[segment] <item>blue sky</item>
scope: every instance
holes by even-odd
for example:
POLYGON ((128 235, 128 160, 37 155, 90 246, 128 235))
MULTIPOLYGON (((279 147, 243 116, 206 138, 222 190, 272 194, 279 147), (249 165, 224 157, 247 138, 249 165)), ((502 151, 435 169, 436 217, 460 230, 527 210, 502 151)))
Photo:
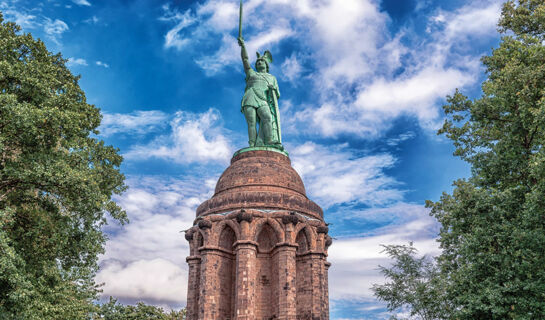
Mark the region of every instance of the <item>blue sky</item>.
MULTIPOLYGON (((330 250, 331 319, 387 319, 384 305, 373 298, 369 286, 384 281, 376 266, 389 264, 379 245, 413 241, 422 254, 438 254, 436 238, 438 227, 423 205, 426 199, 437 200, 443 191, 450 191, 452 180, 470 175, 468 166, 453 156, 451 143, 435 132, 443 122, 442 103, 457 88, 470 97, 478 97, 485 74, 479 59, 500 42, 496 27, 502 1, 480 0, 246 0, 245 5, 244 36, 253 61, 255 51, 271 50, 274 60, 270 70, 279 80, 283 140, 294 166, 304 180, 309 197, 322 206, 335 241, 330 250)), ((101 138, 120 149, 125 158, 122 168, 131 189, 116 199, 126 210, 132 223, 122 228, 113 223, 105 229, 110 236, 96 281, 104 282, 104 296, 112 295, 129 304, 139 300, 169 308, 185 306, 188 246, 180 231, 191 226, 197 205, 211 196, 217 179, 228 164, 233 152, 247 145, 245 120, 239 109, 245 82, 236 38, 238 30, 238 0, 167 1, 87 0, 0 0, 0 12, 45 42, 51 52, 62 52, 74 74, 81 74, 80 84, 90 102, 102 110, 101 138)))

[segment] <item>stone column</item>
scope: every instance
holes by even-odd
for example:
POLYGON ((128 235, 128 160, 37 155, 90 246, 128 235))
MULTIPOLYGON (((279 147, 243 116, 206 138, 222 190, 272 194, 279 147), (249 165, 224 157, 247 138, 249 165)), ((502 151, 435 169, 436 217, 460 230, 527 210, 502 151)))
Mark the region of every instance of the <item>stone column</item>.
POLYGON ((296 279, 296 252, 297 246, 286 242, 278 245, 275 252, 278 267, 278 317, 279 320, 295 320, 297 315, 296 298, 296 292, 297 288, 296 279))
POLYGON ((201 258, 198 256, 190 256, 186 258, 186 260, 189 266, 188 289, 187 298, 187 320, 198 320, 198 310, 199 296, 200 268, 201 258))
POLYGON ((312 274, 311 278, 312 280, 312 307, 311 309, 313 318, 324 319, 324 291, 327 291, 326 282, 324 277, 325 273, 324 257, 322 253, 310 253, 310 263, 312 267, 310 271, 312 274))
POLYGON ((219 320, 219 305, 220 293, 218 289, 220 285, 219 275, 217 270, 220 263, 221 256, 219 251, 215 248, 210 248, 205 246, 205 247, 200 248, 201 256, 201 263, 199 297, 199 315, 198 319, 219 320))
POLYGON ((255 289, 256 285, 255 282, 257 251, 257 243, 249 240, 239 240, 234 244, 236 255, 236 286, 235 309, 235 320, 255 320, 255 310, 256 296, 255 289))
POLYGON ((328 284, 328 272, 331 265, 332 264, 324 259, 325 274, 324 277, 325 282, 324 299, 324 320, 329 320, 329 303, 328 284))

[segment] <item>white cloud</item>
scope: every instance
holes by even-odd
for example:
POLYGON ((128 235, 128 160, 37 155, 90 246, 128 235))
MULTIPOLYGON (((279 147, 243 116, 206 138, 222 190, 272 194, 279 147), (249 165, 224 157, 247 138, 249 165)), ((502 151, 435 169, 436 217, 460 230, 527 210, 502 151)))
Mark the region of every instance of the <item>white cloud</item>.
POLYGON ((387 145, 392 146, 396 146, 403 142, 407 140, 413 139, 416 136, 414 132, 413 131, 409 131, 399 135, 396 137, 389 138, 386 142, 387 145))
MULTIPOLYGON (((441 11, 436 15, 430 18, 430 22, 445 28, 444 34, 448 39, 452 39, 470 36, 481 36, 494 33, 496 29, 498 19, 501 12, 501 5, 503 1, 486 1, 485 5, 477 3, 465 6, 454 12, 441 11)), ((433 26, 430 26, 428 30, 433 26)))
POLYGON ((394 157, 389 154, 384 154, 364 156, 359 156, 345 146, 325 146, 309 142, 291 149, 290 155, 294 166, 304 181, 310 197, 326 208, 336 204, 346 204, 355 202, 373 206, 378 205, 385 205, 402 199, 403 191, 395 188, 400 184, 385 174, 384 170, 393 166, 395 162, 394 157))
POLYGON ((97 24, 100 20, 97 16, 93 15, 92 17, 83 21, 83 22, 91 24, 97 24))
MULTIPOLYGON (((473 73, 467 72, 454 68, 438 68, 429 67, 419 70, 414 74, 406 74, 394 79, 375 78, 371 84, 361 88, 352 102, 347 103, 328 101, 315 110, 308 108, 298 111, 293 118, 301 122, 310 121, 315 129, 325 136, 334 136, 345 133, 367 138, 373 138, 381 135, 390 125, 392 119, 404 115, 414 116, 420 121, 420 125, 425 128, 437 129, 440 121, 438 103, 457 88, 466 86, 473 83, 476 79, 473 73), (312 118, 307 116, 313 114, 312 118)), ((472 64, 477 69, 476 62, 472 64)))
POLYGON ((223 130, 220 124, 220 115, 218 111, 214 109, 210 109, 206 112, 201 114, 197 114, 181 111, 177 112, 170 123, 171 132, 166 136, 159 137, 147 145, 138 145, 131 148, 124 156, 128 159, 132 159, 143 160, 151 158, 160 158, 179 163, 185 163, 198 162, 202 163, 211 162, 218 162, 227 163, 232 153, 232 148, 229 141, 222 132, 223 130))
POLYGON ((85 0, 72 0, 72 2, 80 6, 91 6, 91 3, 89 1, 85 0))
MULTIPOLYGON (((434 23, 447 26, 434 29, 429 39, 411 49, 401 44, 400 39, 405 36, 406 30, 402 30, 391 43, 380 47, 380 42, 368 43, 376 48, 376 54, 373 59, 378 62, 372 67, 373 75, 369 78, 362 69, 351 77, 346 78, 346 82, 332 74, 329 67, 321 68, 324 73, 317 76, 317 86, 324 86, 324 79, 332 78, 337 88, 321 91, 328 93, 322 97, 322 103, 317 109, 313 106, 308 106, 286 117, 292 121, 311 124, 307 128, 324 136, 333 137, 343 134, 349 134, 368 139, 379 137, 390 128, 393 119, 402 116, 414 116, 423 128, 436 130, 441 122, 439 107, 445 96, 452 93, 455 88, 463 88, 475 83, 481 70, 478 56, 468 53, 461 55, 465 51, 464 42, 471 36, 483 38, 494 36, 493 30, 499 14, 499 4, 497 0, 484 5, 472 3, 454 12, 442 12, 433 19, 434 23), (396 71, 401 62, 402 56, 405 62, 403 72, 396 71), (393 67, 383 69, 388 65, 393 67), (346 94, 353 91, 351 95, 346 94)), ((342 54, 330 55, 347 62, 342 54)))
POLYGON ((69 59, 68 57, 68 62, 65 64, 70 67, 73 66, 86 66, 88 65, 86 60, 82 58, 76 58, 70 57, 69 59))
POLYGON ((44 31, 49 38, 56 43, 59 44, 59 39, 62 35, 65 32, 69 29, 68 25, 63 21, 58 19, 52 20, 48 18, 45 18, 44 29, 44 31))
POLYGON ((53 20, 49 19, 48 19, 44 27, 44 30, 48 35, 53 36, 60 35, 69 29, 68 25, 63 21, 58 19, 53 20))
POLYGON ((159 110, 152 110, 150 111, 136 111, 130 114, 125 114, 117 113, 115 114, 103 113, 103 118, 99 130, 103 136, 109 136, 118 133, 145 134, 163 127, 168 120, 168 115, 159 110))
POLYGON ((212 28, 216 30, 232 30, 235 26, 234 22, 238 20, 238 4, 235 2, 208 1, 202 5, 197 9, 197 14, 200 16, 207 17, 207 22, 210 26, 212 28))
MULTIPOLYGON (((468 40, 487 41, 496 36, 493 29, 499 15, 500 1, 472 2, 454 11, 437 11, 429 21, 429 35, 424 38, 409 29, 402 29, 394 35, 388 31, 389 18, 386 13, 380 10, 376 1, 369 0, 323 1, 250 0, 244 3, 244 32, 249 53, 267 48, 275 52, 280 42, 289 38, 300 51, 294 51, 281 64, 282 73, 276 75, 297 85, 297 80, 302 71, 298 57, 305 56, 305 64, 314 70, 310 89, 315 93, 308 106, 292 110, 284 117, 287 127, 298 127, 302 131, 327 137, 336 137, 347 134, 366 139, 374 139, 384 134, 397 117, 407 116, 416 118, 424 129, 436 129, 441 121, 439 106, 455 88, 463 88, 475 83, 482 71, 479 61, 480 54, 469 50, 468 40)), ((221 71, 226 67, 240 64, 239 50, 235 37, 237 11, 236 4, 225 0, 208 0, 194 12, 185 11, 195 25, 192 31, 179 29, 175 34, 184 39, 190 37, 196 42, 217 38, 218 45, 214 54, 198 58, 196 62, 209 76, 221 71)), ((428 5, 426 1, 419 1, 420 10, 428 5)))
POLYGON ((110 225, 104 229, 111 235, 106 244, 105 253, 100 259, 100 269, 96 278, 96 282, 105 282, 102 297, 115 296, 122 299, 146 300, 150 303, 163 302, 172 307, 182 306, 185 302, 185 296, 187 289, 187 265, 184 258, 189 255, 188 243, 181 232, 192 225, 197 205, 211 196, 218 173, 208 172, 209 176, 201 176, 195 173, 191 176, 176 177, 152 176, 129 176, 128 180, 129 190, 121 196, 116 198, 116 202, 126 211, 131 223, 124 226, 110 225))
POLYGON ((113 296, 117 298, 158 301, 174 303, 176 305, 180 305, 186 300, 187 284, 187 269, 182 268, 181 265, 177 265, 168 260, 158 258, 151 260, 139 260, 125 265, 116 261, 113 261, 105 264, 96 278, 97 283, 106 283, 102 288, 104 297, 113 296))
POLYGON ((290 81, 295 85, 297 84, 297 81, 303 71, 303 68, 300 63, 299 60, 295 54, 293 54, 285 59, 281 66, 281 71, 282 69, 281 75, 285 80, 290 81))
POLYGON ((31 29, 37 27, 39 24, 35 15, 27 12, 22 12, 11 7, 7 3, 4 2, 0 3, 0 8, 2 11, 5 20, 13 21, 24 29, 31 29))
POLYGON ((105 67, 103 68, 108 68, 110 67, 109 64, 106 63, 101 61, 97 61, 94 63, 98 66, 105 67))
MULTIPOLYGON (((242 63, 240 60, 240 47, 239 47, 236 39, 231 35, 225 34, 222 38, 220 49, 215 54, 199 58, 196 62, 205 71, 208 76, 211 76, 228 66, 236 63, 240 63, 240 70, 242 70, 242 63)), ((278 27, 263 32, 255 36, 253 36, 247 41, 244 42, 251 61, 256 59, 254 52, 259 51, 262 53, 268 47, 292 35, 293 31, 287 28, 278 27)))
POLYGON ((176 11, 172 11, 168 5, 162 6, 165 11, 165 15, 159 19, 165 21, 172 21, 176 23, 176 24, 173 28, 169 30, 165 36, 165 42, 164 44, 165 48, 169 48, 173 47, 180 50, 189 43, 189 38, 185 38, 180 35, 180 33, 182 30, 196 22, 196 19, 191 15, 191 11, 189 10, 182 14, 176 11))
MULTIPOLYGON (((408 203, 402 201, 398 202, 390 203, 385 206, 376 206, 363 209, 357 209, 353 207, 344 208, 340 211, 332 214, 340 220, 350 221, 354 219, 360 221, 368 221, 387 226, 382 229, 374 229, 361 234, 363 236, 373 235, 377 233, 383 233, 389 228, 402 224, 427 216, 429 210, 424 208, 421 204, 408 203)), ((429 236, 431 237, 435 235, 438 230, 432 230, 429 236)))
POLYGON ((385 279, 378 270, 379 265, 388 266, 391 262, 380 245, 401 244, 408 244, 411 240, 420 253, 433 256, 439 254, 438 244, 435 239, 436 223, 434 219, 428 216, 427 209, 420 207, 419 214, 414 216, 413 219, 404 224, 386 228, 376 235, 365 237, 354 237, 335 240, 329 250, 329 260, 332 264, 329 275, 330 298, 333 300, 350 299, 373 301, 374 297, 370 289, 372 285, 384 283, 385 279))

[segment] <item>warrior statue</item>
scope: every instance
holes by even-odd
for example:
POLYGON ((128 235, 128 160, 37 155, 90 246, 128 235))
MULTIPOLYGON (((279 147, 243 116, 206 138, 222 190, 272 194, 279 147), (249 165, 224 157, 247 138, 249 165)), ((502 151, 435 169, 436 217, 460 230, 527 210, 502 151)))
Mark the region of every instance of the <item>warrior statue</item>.
POLYGON ((246 76, 246 86, 241 105, 241 111, 245 116, 248 127, 249 144, 251 148, 260 146, 277 148, 282 150, 280 124, 278 105, 278 100, 280 94, 276 78, 269 73, 269 64, 273 62, 271 53, 267 50, 263 55, 257 54, 257 59, 255 63, 255 70, 251 68, 242 33, 242 0, 240 4, 239 35, 238 42, 241 48, 241 56, 246 76), (259 132, 256 128, 259 124, 259 132))

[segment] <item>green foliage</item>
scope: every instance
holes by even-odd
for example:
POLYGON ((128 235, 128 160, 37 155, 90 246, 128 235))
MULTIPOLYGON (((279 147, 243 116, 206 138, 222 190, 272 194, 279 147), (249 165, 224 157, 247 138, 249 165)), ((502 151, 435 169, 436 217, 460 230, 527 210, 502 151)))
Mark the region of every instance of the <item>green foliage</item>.
POLYGON ((1 319, 85 319, 97 308, 92 302, 96 297, 98 290, 93 280, 97 267, 97 255, 103 251, 105 236, 101 230, 107 213, 120 222, 126 222, 126 215, 111 199, 112 194, 118 194, 124 190, 124 176, 118 171, 122 158, 116 149, 93 137, 101 119, 99 109, 86 103, 85 95, 78 85, 78 78, 72 75, 60 54, 52 55, 41 41, 33 39, 30 34, 21 34, 18 25, 4 21, 0 13, 0 315, 1 319))
MULTIPOLYGON (((436 259, 440 274, 424 281, 432 286, 431 280, 443 281, 446 289, 444 298, 452 307, 447 315, 436 318, 455 319, 541 319, 545 313, 545 202, 545 68, 545 3, 541 0, 522 0, 505 2, 499 26, 503 36, 500 46, 482 60, 486 67, 488 78, 482 85, 483 96, 472 101, 457 91, 449 98, 444 110, 448 118, 440 132, 453 141, 456 148, 455 154, 472 164, 472 176, 467 180, 459 180, 454 183, 455 189, 451 195, 444 193, 437 203, 428 201, 427 205, 442 226, 439 237, 442 254, 436 259)), ((382 299, 395 302, 395 296, 391 294, 382 299)))
POLYGON ((140 302, 135 306, 127 306, 117 303, 117 300, 110 297, 109 302, 101 305, 99 312, 93 319, 110 320, 186 320, 186 310, 175 311, 173 310, 168 313, 164 312, 162 308, 146 305, 140 302))
POLYGON ((457 307, 455 316, 462 319, 530 319, 545 314, 545 199, 545 88, 545 2, 525 0, 516 5, 512 0, 505 4, 499 25, 504 32, 512 31, 511 35, 505 35, 499 47, 482 59, 489 77, 483 84, 483 97, 471 101, 458 92, 448 99, 449 104, 444 109, 449 118, 440 131, 455 142, 456 153, 472 165, 472 177, 468 180, 455 181, 456 188, 452 195, 444 194, 438 203, 429 203, 433 214, 442 225, 439 239, 443 253, 438 260, 442 269, 450 277, 448 296, 457 307))
MULTIPOLYGON (((392 266, 388 268, 381 266, 379 267, 382 274, 391 281, 381 285, 374 285, 372 289, 375 295, 379 300, 386 301, 388 310, 392 311, 400 309, 407 309, 411 317, 418 317, 425 320, 438 319, 445 319, 449 313, 451 307, 445 298, 445 291, 444 282, 437 266, 430 258, 424 256, 419 258, 416 256, 417 250, 413 247, 411 242, 410 246, 400 245, 392 245, 384 246, 385 251, 394 262, 392 266)), ((390 319, 398 319, 394 317, 390 319)))

